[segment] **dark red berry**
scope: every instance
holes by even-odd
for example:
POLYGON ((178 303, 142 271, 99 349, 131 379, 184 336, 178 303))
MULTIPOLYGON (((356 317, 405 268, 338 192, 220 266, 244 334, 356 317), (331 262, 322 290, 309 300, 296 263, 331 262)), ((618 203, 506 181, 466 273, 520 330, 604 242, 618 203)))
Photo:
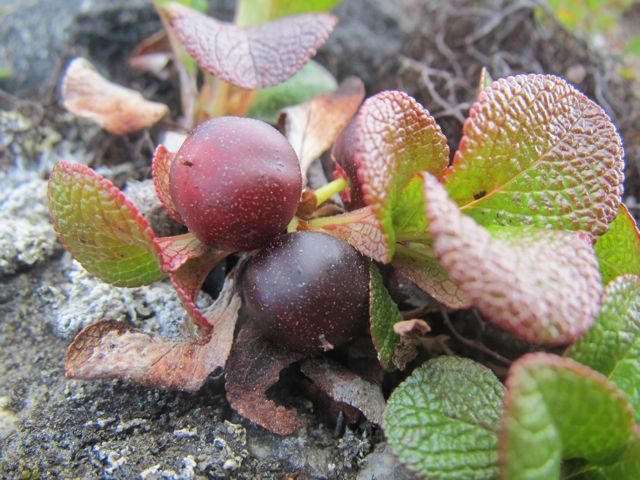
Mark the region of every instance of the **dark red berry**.
POLYGON ((363 193, 358 179, 356 157, 357 151, 356 138, 356 134, 358 123, 358 117, 357 115, 342 132, 337 139, 332 151, 332 156, 335 168, 334 175, 335 178, 342 177, 349 183, 349 187, 340 194, 347 210, 354 210, 366 206, 363 193))
POLYGON ((284 229, 295 213, 302 189, 301 173, 297 156, 285 137, 268 124, 254 119, 234 117, 221 117, 202 123, 187 138, 175 157, 170 173, 170 193, 176 209, 191 232, 203 242, 222 250, 231 251, 251 250, 263 246, 284 229))
POLYGON ((293 350, 308 352, 327 350, 344 344, 354 337, 368 323, 369 279, 367 260, 348 244, 327 234, 316 232, 297 232, 278 237, 253 257, 247 265, 243 278, 242 290, 246 311, 265 336, 273 342, 293 350))

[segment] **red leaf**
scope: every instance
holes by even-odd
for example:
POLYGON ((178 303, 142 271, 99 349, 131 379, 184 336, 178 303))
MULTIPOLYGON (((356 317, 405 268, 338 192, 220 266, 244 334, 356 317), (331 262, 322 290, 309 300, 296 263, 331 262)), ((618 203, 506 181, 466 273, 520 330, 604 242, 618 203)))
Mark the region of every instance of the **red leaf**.
POLYGON ((161 8, 169 19, 175 34, 202 68, 221 79, 243 88, 257 89, 276 85, 283 82, 297 73, 315 54, 318 48, 324 44, 337 21, 334 16, 326 14, 306 14, 278 19, 257 26, 239 27, 233 24, 221 22, 175 2, 161 8))
POLYGON ((184 307, 193 321, 197 324, 207 329, 213 328, 213 325, 208 318, 196 305, 196 299, 204 281, 213 268, 225 258, 229 255, 229 252, 221 252, 209 249, 202 256, 196 257, 187 261, 177 270, 171 273, 170 277, 184 307))
POLYGON ((238 312, 241 304, 240 297, 228 290, 216 303, 210 312, 210 319, 216 323, 216 330, 205 338, 194 341, 179 341, 140 331, 125 323, 111 320, 103 320, 87 327, 80 332, 69 347, 65 364, 67 378, 86 379, 111 378, 125 380, 143 385, 194 392, 201 388, 210 373, 217 368, 224 367, 231 348, 238 312))
POLYGON ((171 166, 176 154, 170 151, 163 145, 159 145, 154 152, 153 161, 153 179, 156 193, 160 201, 173 219, 184 226, 184 222, 176 209, 170 194, 169 177, 171 166))
POLYGON ((181 268, 187 261, 207 256, 212 250, 212 248, 202 243, 190 232, 185 234, 169 237, 163 237, 155 238, 155 242, 161 250, 162 268, 164 272, 175 272, 181 268))
POLYGON ((226 366, 226 386, 227 398, 231 406, 241 415, 272 432, 281 435, 289 435, 299 429, 304 427, 308 424, 293 412, 267 398, 266 391, 278 381, 280 373, 283 369, 302 358, 303 354, 286 350, 265 340, 251 322, 247 322, 241 328, 226 366))

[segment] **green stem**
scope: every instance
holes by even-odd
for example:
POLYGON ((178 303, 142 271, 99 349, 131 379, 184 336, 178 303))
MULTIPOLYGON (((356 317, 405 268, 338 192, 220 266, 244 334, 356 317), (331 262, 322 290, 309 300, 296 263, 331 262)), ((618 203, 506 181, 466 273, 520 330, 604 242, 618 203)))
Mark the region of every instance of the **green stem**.
POLYGON ((299 218, 296 216, 294 216, 289 223, 287 227, 287 233, 292 233, 297 231, 298 226, 299 222, 299 218))
POLYGON ((396 235, 396 242, 423 242, 421 243, 430 242, 433 238, 426 232, 398 232, 396 235))
POLYGON ((334 195, 344 190, 348 185, 347 181, 343 178, 339 178, 321 187, 314 191, 316 198, 316 205, 319 206, 330 198, 334 195))

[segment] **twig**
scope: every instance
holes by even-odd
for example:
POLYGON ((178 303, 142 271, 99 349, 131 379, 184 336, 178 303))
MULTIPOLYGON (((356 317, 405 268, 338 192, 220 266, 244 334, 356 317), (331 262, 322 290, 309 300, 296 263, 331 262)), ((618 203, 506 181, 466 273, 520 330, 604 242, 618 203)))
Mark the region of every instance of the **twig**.
POLYGON ((444 322, 447 327, 456 339, 465 345, 486 354, 509 366, 512 362, 498 353, 493 351, 483 344, 475 340, 464 337, 459 333, 453 325, 447 312, 443 309, 441 309, 444 322))

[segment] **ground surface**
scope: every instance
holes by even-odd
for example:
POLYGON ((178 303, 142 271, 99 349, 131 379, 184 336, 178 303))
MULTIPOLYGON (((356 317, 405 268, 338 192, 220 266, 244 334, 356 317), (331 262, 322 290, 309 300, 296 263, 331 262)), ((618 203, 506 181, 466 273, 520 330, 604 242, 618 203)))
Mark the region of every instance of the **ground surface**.
MULTIPOLYGON (((327 478, 390 479, 404 476, 373 431, 360 427, 335 435, 332 428, 318 420, 302 433, 282 439, 238 417, 225 402, 222 378, 212 377, 197 396, 131 386, 120 382, 65 381, 63 367, 66 345, 82 325, 106 315, 133 320, 148 329, 176 335, 180 330, 180 308, 167 285, 121 293, 89 278, 62 252, 47 221, 45 178, 52 164, 62 158, 93 164, 121 186, 146 177, 153 138, 142 136, 114 139, 93 127, 63 114, 59 106, 56 85, 63 61, 76 54, 88 55, 109 75, 170 103, 176 100, 172 86, 134 75, 122 66, 133 45, 160 26, 154 13, 146 1, 0 1, 0 7, 8 8, 0 19, 0 68, 11 67, 15 75, 0 82, 0 221, 0 478, 327 478)), ((631 85, 619 79, 616 60, 593 52, 573 36, 549 22, 542 25, 535 20, 532 2, 489 0, 483 2, 348 0, 337 12, 342 22, 318 58, 340 78, 352 73, 364 78, 369 95, 385 88, 401 88, 415 96, 433 112, 455 147, 469 102, 473 99, 481 66, 488 66, 493 77, 522 72, 545 72, 564 76, 609 110, 625 139, 627 154, 627 195, 630 205, 639 199, 640 103, 631 85)), ((218 14, 229 17, 231 2, 223 2, 218 14)), ((313 406, 302 404, 302 414, 313 420, 313 406)))

